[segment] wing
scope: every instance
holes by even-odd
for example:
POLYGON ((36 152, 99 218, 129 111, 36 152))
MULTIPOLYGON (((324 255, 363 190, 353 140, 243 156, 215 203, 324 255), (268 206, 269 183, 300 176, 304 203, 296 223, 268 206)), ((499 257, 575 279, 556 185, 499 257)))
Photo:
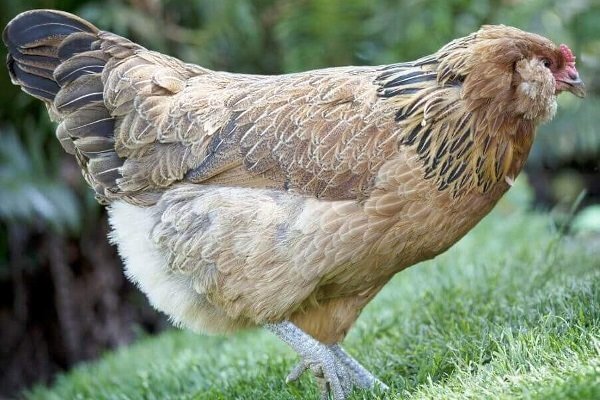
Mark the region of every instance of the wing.
POLYGON ((212 137, 205 157, 200 164, 186 174, 188 181, 199 183, 216 183, 235 186, 267 187, 289 190, 321 198, 336 199, 360 198, 372 186, 375 175, 381 164, 397 150, 391 125, 395 119, 392 110, 386 115, 377 98, 376 89, 372 82, 372 69, 340 68, 276 77, 265 77, 250 81, 238 80, 231 83, 221 92, 225 100, 223 107, 228 115, 227 121, 212 137))

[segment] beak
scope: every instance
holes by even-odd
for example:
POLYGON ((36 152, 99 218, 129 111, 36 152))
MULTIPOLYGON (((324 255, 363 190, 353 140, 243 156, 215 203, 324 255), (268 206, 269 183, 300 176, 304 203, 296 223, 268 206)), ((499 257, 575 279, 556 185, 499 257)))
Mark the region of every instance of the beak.
POLYGON ((569 79, 561 80, 561 82, 565 84, 564 90, 566 90, 570 92, 576 96, 581 98, 585 97, 586 93, 585 90, 585 86, 582 80, 577 76, 576 79, 569 79))

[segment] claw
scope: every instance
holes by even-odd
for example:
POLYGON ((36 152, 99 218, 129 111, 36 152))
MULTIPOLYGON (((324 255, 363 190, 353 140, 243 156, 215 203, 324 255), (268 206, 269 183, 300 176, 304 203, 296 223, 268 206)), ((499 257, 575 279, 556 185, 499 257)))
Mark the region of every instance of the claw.
POLYGON ((320 395, 321 400, 329 400, 330 389, 328 383, 322 378, 317 378, 317 382, 321 396, 320 395))

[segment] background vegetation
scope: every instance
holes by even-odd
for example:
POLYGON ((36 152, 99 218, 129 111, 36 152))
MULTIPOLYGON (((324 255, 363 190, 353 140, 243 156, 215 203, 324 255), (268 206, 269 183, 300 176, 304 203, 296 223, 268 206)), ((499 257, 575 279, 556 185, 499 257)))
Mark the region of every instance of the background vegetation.
MULTIPOLYGON (((535 192, 536 204, 561 216, 583 189, 587 192, 583 205, 597 202, 600 197, 600 78, 600 3, 596 0, 560 1, 556 0, 408 1, 376 0, 136 0, 126 1, 34 0, 3 0, 0 5, 0 23, 3 27, 16 13, 33 8, 56 8, 76 13, 104 29, 125 35, 143 45, 210 68, 239 72, 272 74, 348 64, 381 64, 413 59, 432 52, 451 39, 472 32, 485 23, 505 23, 542 34, 559 43, 568 43, 578 57, 578 68, 589 90, 585 101, 562 95, 557 119, 542 128, 526 170, 535 192)), ((106 216, 83 183, 73 160, 64 155, 54 136, 54 130, 41 104, 12 86, 5 71, 0 73, 0 388, 0 396, 36 381, 44 381, 79 361, 94 358, 103 351, 132 341, 142 333, 159 331, 166 326, 164 319, 149 308, 144 298, 123 279, 120 263, 113 249, 106 244, 106 216)), ((534 202, 522 201, 523 209, 534 202)))

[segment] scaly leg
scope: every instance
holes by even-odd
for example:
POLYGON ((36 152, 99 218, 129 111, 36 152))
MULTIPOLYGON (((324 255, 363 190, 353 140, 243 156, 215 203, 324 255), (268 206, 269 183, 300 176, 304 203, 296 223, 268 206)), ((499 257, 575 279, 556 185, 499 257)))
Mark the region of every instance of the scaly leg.
POLYGON ((381 382, 344 351, 339 345, 324 345, 307 334, 290 322, 286 321, 278 324, 270 324, 266 327, 296 351, 301 357, 301 361, 286 378, 286 382, 297 380, 305 370, 310 369, 317 378, 323 378, 319 381, 322 391, 322 399, 328 399, 332 394, 334 400, 344 400, 351 391, 354 385, 364 388, 372 388, 377 384, 383 389, 387 389, 386 385, 381 382))
POLYGON ((352 387, 348 373, 343 365, 336 358, 327 346, 314 339, 290 322, 286 321, 281 323, 265 325, 267 328, 298 353, 302 360, 292 371, 286 379, 286 382, 294 381, 299 378, 306 369, 310 369, 317 378, 322 377, 324 381, 321 386, 323 399, 327 399, 331 393, 334 400, 345 400, 352 387))

